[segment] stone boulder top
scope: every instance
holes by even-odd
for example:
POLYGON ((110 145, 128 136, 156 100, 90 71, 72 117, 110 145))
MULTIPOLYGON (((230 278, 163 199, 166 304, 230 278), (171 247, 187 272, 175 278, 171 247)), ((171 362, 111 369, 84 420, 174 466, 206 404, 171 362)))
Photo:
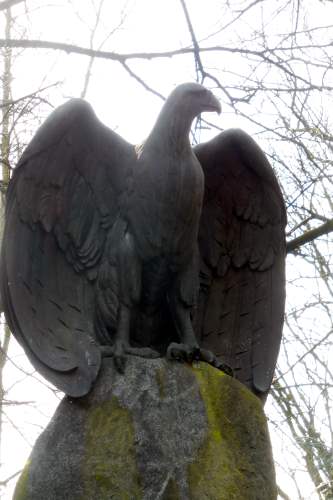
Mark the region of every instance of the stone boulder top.
POLYGON ((49 425, 37 441, 29 461, 18 483, 14 500, 91 500, 117 499, 168 500, 205 500, 270 500, 276 499, 275 475, 265 416, 260 401, 236 380, 204 363, 198 363, 192 366, 162 359, 151 360, 129 357, 124 375, 117 373, 111 359, 105 359, 100 375, 91 393, 80 399, 64 398, 49 425))

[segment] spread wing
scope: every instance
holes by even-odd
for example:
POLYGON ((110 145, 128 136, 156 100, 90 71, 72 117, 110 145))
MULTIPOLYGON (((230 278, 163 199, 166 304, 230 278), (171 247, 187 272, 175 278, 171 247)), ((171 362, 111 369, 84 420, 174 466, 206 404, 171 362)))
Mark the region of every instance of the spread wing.
POLYGON ((101 359, 100 350, 95 342, 94 319, 94 289, 98 272, 103 262, 107 238, 120 212, 126 179, 134 153, 134 148, 98 121, 89 104, 81 100, 73 99, 53 112, 37 133, 25 151, 15 171, 8 189, 6 212, 6 220, 1 261, 1 293, 6 317, 11 331, 22 345, 35 368, 59 388, 72 396, 79 396, 87 393, 99 370, 101 359))
POLYGON ((221 133, 210 142, 198 146, 195 151, 205 173, 205 194, 199 233, 199 245, 201 258, 199 306, 195 323, 202 346, 213 351, 221 360, 233 368, 236 377, 264 399, 271 384, 281 341, 285 296, 285 235, 284 230, 286 222, 285 207, 279 186, 269 162, 260 148, 246 133, 236 128, 221 133))

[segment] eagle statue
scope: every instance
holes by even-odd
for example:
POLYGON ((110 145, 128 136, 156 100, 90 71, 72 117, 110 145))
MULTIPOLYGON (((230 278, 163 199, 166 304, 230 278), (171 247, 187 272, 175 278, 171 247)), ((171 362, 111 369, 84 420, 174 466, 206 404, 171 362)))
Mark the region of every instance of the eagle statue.
POLYGON ((219 368, 230 367, 235 376, 264 401, 271 384, 281 340, 285 295, 285 208, 278 182, 265 155, 252 138, 238 128, 224 131, 212 140, 191 148, 189 137, 192 121, 203 111, 221 111, 220 104, 212 92, 198 84, 188 83, 177 86, 167 99, 148 138, 139 148, 131 145, 99 121, 88 103, 80 99, 73 99, 53 111, 29 144, 15 169, 7 191, 6 216, 0 268, 1 299, 8 325, 36 369, 57 387, 72 397, 88 394, 99 372, 102 356, 113 356, 116 368, 123 373, 128 354, 151 358, 161 356, 184 361, 203 360, 219 368))

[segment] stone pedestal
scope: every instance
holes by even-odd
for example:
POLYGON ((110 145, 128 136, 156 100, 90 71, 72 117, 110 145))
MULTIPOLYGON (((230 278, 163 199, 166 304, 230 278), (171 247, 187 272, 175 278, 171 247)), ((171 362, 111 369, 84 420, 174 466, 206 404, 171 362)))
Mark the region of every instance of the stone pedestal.
POLYGON ((124 376, 116 372, 111 359, 105 359, 101 373, 92 391, 88 396, 78 399, 64 398, 47 428, 37 441, 29 461, 18 483, 14 496, 14 500, 102 500, 117 499, 168 500, 276 500, 275 475, 265 417, 259 400, 237 381, 203 362, 192 366, 162 359, 152 360, 129 357, 124 376))

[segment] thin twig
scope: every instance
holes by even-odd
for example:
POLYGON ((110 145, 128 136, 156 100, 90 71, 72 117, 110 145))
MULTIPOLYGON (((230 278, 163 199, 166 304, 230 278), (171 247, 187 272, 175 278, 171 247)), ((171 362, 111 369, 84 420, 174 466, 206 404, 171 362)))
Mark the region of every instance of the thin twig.
POLYGON ((26 0, 5 0, 1 2, 0 3, 0 11, 10 8, 15 5, 19 3, 21 3, 25 1, 26 0))
POLYGON ((22 469, 19 470, 4 480, 0 481, 0 486, 6 486, 8 483, 22 472, 22 469))

